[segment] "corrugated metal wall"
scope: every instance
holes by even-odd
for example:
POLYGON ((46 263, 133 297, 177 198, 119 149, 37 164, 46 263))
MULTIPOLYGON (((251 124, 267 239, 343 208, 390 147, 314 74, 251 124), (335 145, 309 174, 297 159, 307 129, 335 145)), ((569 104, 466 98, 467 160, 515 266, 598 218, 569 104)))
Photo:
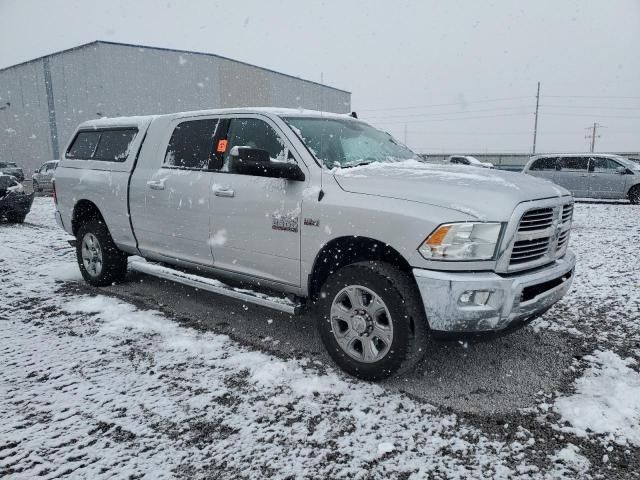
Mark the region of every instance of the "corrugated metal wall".
POLYGON ((350 93, 218 56, 100 42, 90 44, 0 71, 0 160, 14 161, 22 165, 29 174, 43 162, 57 157, 54 146, 56 142, 63 151, 77 123, 102 116, 119 116, 157 114, 200 109, 251 106, 298 107, 343 113, 350 112, 350 93), (49 115, 48 100, 53 102, 54 112, 49 115), (45 80, 50 77, 49 86, 45 80))

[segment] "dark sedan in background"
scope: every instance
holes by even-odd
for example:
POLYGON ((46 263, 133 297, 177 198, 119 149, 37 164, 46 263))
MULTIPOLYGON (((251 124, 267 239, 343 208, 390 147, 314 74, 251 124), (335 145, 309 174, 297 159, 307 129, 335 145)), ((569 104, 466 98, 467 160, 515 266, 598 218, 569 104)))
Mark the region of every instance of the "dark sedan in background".
POLYGON ((16 163, 12 162, 8 162, 0 161, 0 174, 3 174, 13 176, 19 181, 17 182, 23 182, 25 177, 22 168, 17 165, 16 163))

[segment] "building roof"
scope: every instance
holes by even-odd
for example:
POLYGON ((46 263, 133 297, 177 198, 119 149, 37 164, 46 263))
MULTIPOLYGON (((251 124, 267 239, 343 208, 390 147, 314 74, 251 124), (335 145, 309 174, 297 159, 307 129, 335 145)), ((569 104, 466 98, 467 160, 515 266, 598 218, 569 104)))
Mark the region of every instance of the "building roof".
POLYGON ((1 72, 23 65, 56 55, 62 54, 99 44, 113 45, 143 49, 189 54, 200 55, 219 58, 240 64, 256 68, 307 83, 313 84, 345 93, 351 94, 351 92, 314 81, 305 79, 295 76, 234 59, 216 54, 203 52, 185 50, 126 43, 100 40, 96 40, 91 42, 73 47, 48 54, 0 69, 1 72))

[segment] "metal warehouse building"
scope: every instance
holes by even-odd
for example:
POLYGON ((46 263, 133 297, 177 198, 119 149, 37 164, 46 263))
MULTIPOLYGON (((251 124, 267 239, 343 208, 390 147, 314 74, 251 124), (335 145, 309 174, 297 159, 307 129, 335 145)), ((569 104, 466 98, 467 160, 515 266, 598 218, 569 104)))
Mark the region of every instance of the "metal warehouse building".
POLYGON ((226 58, 217 55, 100 41, 90 43, 0 70, 0 161, 15 161, 29 173, 45 161, 59 158, 71 134, 79 123, 92 118, 166 113, 211 108, 262 106, 304 108, 343 113, 350 112, 350 92, 226 58))

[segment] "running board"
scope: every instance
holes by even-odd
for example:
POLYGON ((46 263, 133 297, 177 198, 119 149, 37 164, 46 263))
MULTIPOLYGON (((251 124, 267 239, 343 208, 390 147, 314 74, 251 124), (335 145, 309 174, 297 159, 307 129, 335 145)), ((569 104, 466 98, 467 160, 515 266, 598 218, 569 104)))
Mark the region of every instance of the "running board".
POLYGON ((263 293, 245 289, 231 287, 215 279, 187 273, 168 267, 162 265, 149 262, 139 257, 131 257, 128 264, 129 269, 189 286, 225 296, 249 303, 269 308, 293 315, 299 314, 302 308, 301 304, 295 303, 287 298, 270 296, 263 293))

